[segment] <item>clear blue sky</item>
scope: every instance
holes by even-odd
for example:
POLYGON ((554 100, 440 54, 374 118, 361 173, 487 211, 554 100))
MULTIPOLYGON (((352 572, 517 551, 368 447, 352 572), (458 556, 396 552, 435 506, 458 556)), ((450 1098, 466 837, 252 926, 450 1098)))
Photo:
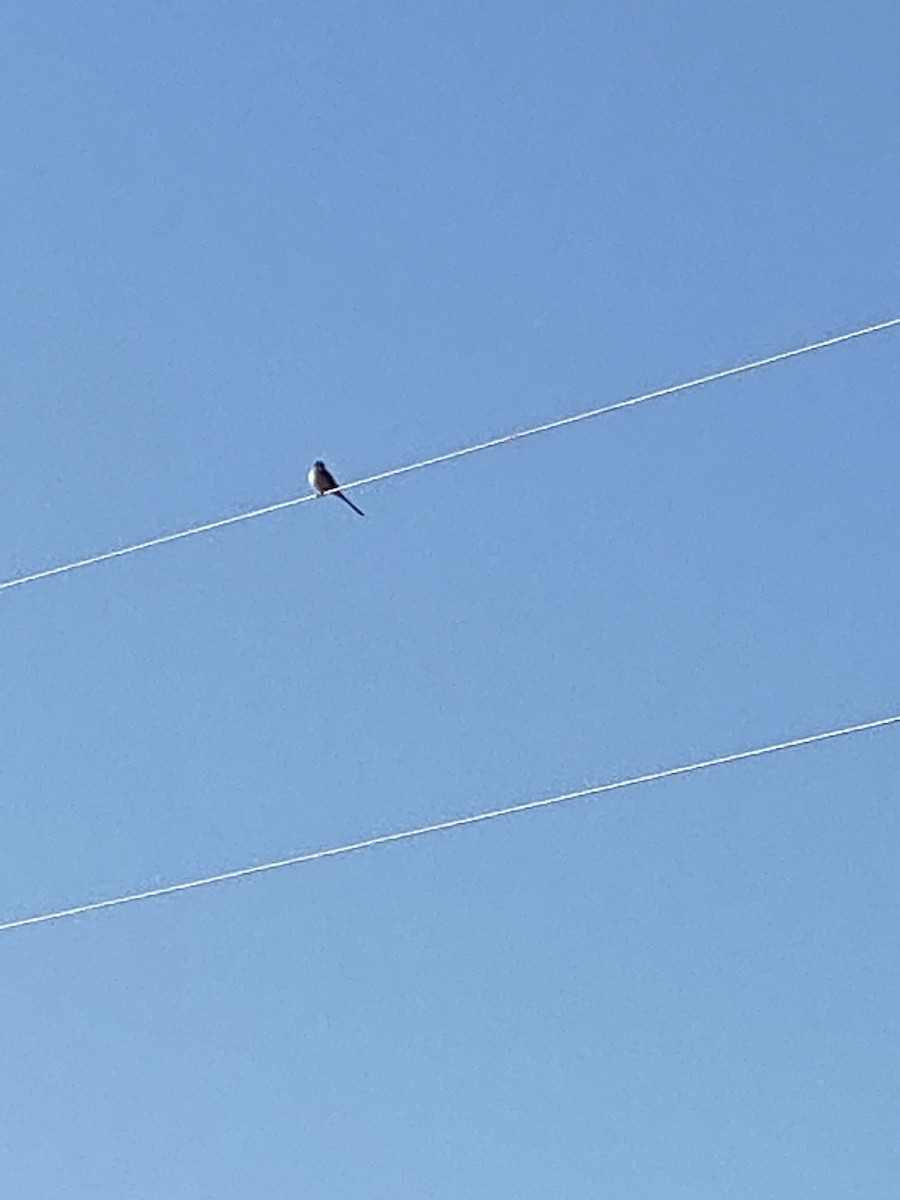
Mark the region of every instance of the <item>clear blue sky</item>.
MULTIPOLYGON (((2 12, 1 579, 298 493, 317 455, 348 479, 898 314, 898 14, 895 4, 421 3, 9 0, 2 12)), ((0 1195, 21 1200, 532 1198, 671 1200, 895 1196, 900 1169, 897 843, 900 734, 891 731, 245 882, 0 936, 0 1195)), ((325 501, 1 596, 0 920, 537 797, 897 711, 898 334, 889 333, 765 372, 356 492, 367 519, 325 501)))

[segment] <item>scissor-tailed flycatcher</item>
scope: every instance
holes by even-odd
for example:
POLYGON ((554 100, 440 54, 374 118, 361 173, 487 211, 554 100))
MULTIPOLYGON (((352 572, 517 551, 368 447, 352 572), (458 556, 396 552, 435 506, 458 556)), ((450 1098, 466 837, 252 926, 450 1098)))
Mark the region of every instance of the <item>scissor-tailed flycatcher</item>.
POLYGON ((311 486, 319 495, 330 494, 336 495, 362 517, 366 514, 341 492, 337 482, 322 460, 315 460, 308 474, 308 480, 311 486))

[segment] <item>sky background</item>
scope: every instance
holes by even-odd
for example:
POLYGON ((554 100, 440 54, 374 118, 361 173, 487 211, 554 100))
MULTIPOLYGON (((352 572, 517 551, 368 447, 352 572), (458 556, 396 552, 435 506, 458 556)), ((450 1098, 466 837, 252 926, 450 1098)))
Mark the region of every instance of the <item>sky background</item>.
MULTIPOLYGON (((898 315, 899 14, 894 3, 420 3, 8 0, 0 16, 0 482, 2 579, 298 494, 315 456, 348 480, 898 315)), ((0 1194, 15 1200, 597 1198, 894 1197, 900 1165, 897 842, 900 733, 891 730, 177 897, 0 935, 0 1194)), ((325 501, 0 595, 0 921, 462 815, 897 712, 898 332, 893 332, 353 493, 367 519, 325 501)))

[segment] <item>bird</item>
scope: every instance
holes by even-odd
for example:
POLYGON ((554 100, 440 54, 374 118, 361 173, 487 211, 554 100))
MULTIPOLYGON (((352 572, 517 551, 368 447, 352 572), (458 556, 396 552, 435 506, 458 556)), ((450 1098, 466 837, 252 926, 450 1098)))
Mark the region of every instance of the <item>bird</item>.
POLYGON ((322 460, 316 460, 310 469, 308 475, 309 484, 319 496, 331 493, 339 497, 360 516, 364 516, 364 512, 346 496, 341 491, 337 482, 322 460))

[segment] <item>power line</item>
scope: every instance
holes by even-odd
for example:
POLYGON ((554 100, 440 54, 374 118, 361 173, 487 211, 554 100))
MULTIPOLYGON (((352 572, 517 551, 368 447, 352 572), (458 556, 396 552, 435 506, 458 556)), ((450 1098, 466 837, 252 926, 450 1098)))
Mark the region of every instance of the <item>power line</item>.
MULTIPOLYGON (((495 438, 396 468, 340 485, 344 491, 396 477, 591 419, 768 366, 898 326, 900 317, 892 319, 719 371, 688 381, 495 438)), ((184 539, 250 520, 305 503, 317 498, 309 493, 178 531, 154 537, 134 544, 0 582, 0 592, 184 539)))
POLYGON ((677 766, 571 792, 448 820, 407 830, 377 836, 338 846, 305 853, 274 861, 240 868, 200 878, 79 905, 69 908, 0 923, 0 933, 175 894, 285 868, 350 854, 358 851, 447 831, 652 782, 689 774, 720 766, 877 729, 900 723, 900 714, 805 736, 765 746, 728 754, 686 765, 677 766))

